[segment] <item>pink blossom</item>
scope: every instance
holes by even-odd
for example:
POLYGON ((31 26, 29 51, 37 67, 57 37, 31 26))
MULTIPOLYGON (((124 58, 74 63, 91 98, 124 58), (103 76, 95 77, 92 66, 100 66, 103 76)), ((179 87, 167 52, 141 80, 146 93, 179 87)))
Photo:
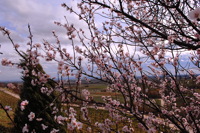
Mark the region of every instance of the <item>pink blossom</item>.
POLYGON ((35 117, 35 113, 31 112, 30 112, 29 116, 28 114, 29 121, 32 121, 35 117))
POLYGON ((7 35, 5 34, 9 35, 10 33, 11 32, 4 27, 1 27, 0 25, 0 30, 3 31, 3 35, 7 35))
POLYGON ((31 82, 32 86, 36 86, 36 83, 34 79, 32 79, 31 82))
POLYGON ((148 132, 149 133, 156 133, 155 127, 154 129, 153 127, 149 129, 148 132))
POLYGON ((88 126, 87 131, 90 132, 92 131, 90 126, 89 128, 88 126))
POLYGON ((32 69, 32 74, 33 76, 37 76, 35 71, 33 70, 32 69))
POLYGON ((20 47, 20 45, 19 44, 15 44, 14 46, 16 49, 20 47))
POLYGON ((60 114, 59 116, 55 116, 55 119, 58 123, 63 125, 62 121, 66 120, 66 117, 61 116, 60 114))
POLYGON ((122 129, 122 131, 127 133, 131 133, 131 131, 130 131, 128 126, 124 126, 122 129))
POLYGON ((47 130, 45 129, 49 127, 43 124, 41 124, 43 130, 47 130))
POLYGON ((200 83, 200 75, 196 77, 196 84, 200 83))
POLYGON ((44 87, 43 87, 39 90, 41 90, 41 93, 47 93, 48 92, 48 88, 44 87))
POLYGON ((71 123, 75 128, 77 126, 77 122, 76 119, 72 119, 71 122, 71 123))
POLYGON ((37 42, 34 46, 38 48, 42 47, 40 46, 42 45, 38 43, 37 42))
POLYGON ((21 102, 20 107, 22 111, 26 108, 24 107, 27 106, 29 102, 26 100, 25 100, 21 102))
POLYGON ((200 48, 197 49, 197 54, 200 55, 200 48))
POLYGON ((11 111, 13 109, 9 106, 5 106, 4 109, 7 111, 11 111))
POLYGON ((72 129, 73 131, 75 127, 70 123, 68 123, 67 128, 72 131, 72 129))
POLYGON ((82 95, 84 96, 87 101, 90 94, 90 92, 88 90, 84 89, 82 91, 82 95))
POLYGON ((25 108, 25 106, 20 106, 20 109, 23 111, 25 108))
POLYGON ((88 111, 86 107, 82 107, 81 110, 81 111, 83 114, 82 115, 84 120, 87 120, 88 115, 88 111))
POLYGON ((168 36, 168 39, 169 43, 173 43, 175 39, 176 38, 172 35, 168 36))
POLYGON ((29 102, 26 100, 25 100, 21 102, 21 106, 25 106, 28 105, 29 102))
POLYGON ((47 74, 39 74, 38 76, 40 77, 39 80, 41 83, 46 83, 48 79, 50 76, 47 74))
POLYGON ((105 125, 110 126, 108 125, 113 125, 113 122, 111 120, 107 118, 108 119, 105 119, 104 123, 105 121, 105 125))
POLYGON ((8 83, 10 84, 7 84, 7 87, 10 89, 15 89, 16 88, 12 83, 8 83))
POLYGON ((26 123, 22 130, 22 133, 26 133, 27 132, 28 133, 29 132, 27 124, 26 123))
POLYGON ((200 19, 200 7, 197 8, 193 10, 188 13, 188 18, 192 20, 195 20, 200 19))
POLYGON ((139 93, 141 91, 141 87, 137 87, 136 89, 139 93))
POLYGON ((1 62, 3 66, 13 65, 12 64, 12 62, 7 59, 3 58, 1 62))
POLYGON ((42 121, 44 119, 40 118, 36 118, 37 121, 42 121))
POLYGON ((116 100, 111 101, 112 104, 116 106, 119 106, 120 104, 120 102, 116 100))
POLYGON ((77 128, 79 131, 82 127, 84 125, 80 122, 77 122, 77 128))
POLYGON ((53 129, 50 133, 55 133, 59 132, 59 130, 54 128, 53 129))
POLYGON ((200 94, 198 93, 194 93, 193 95, 198 99, 200 100, 200 94))

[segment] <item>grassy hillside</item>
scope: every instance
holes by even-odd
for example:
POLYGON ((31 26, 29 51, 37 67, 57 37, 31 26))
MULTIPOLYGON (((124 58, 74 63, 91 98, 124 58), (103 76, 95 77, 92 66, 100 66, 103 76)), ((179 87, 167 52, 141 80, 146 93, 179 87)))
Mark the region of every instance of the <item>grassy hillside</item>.
MULTIPOLYGON (((9 111, 9 114, 12 118, 14 114, 14 111, 17 105, 18 99, 7 94, 1 91, 0 92, 0 103, 5 107, 6 105, 11 106, 12 110, 13 111, 9 111)), ((10 133, 10 130, 13 126, 12 122, 10 120, 7 116, 4 110, 0 108, 0 132, 3 133, 10 133)))

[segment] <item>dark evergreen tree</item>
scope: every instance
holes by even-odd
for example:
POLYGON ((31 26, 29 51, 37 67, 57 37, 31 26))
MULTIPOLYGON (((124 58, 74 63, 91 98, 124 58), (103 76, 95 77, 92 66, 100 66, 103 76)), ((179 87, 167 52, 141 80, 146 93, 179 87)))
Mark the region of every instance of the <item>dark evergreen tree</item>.
POLYGON ((59 133, 65 132, 63 127, 54 120, 55 116, 61 115, 60 110, 61 106, 59 100, 56 95, 56 94, 53 90, 56 86, 55 82, 46 75, 41 65, 40 65, 36 63, 38 65, 32 65, 34 64, 31 60, 30 63, 26 63, 28 62, 23 60, 21 64, 19 66, 23 68, 23 72, 24 76, 22 78, 23 82, 23 86, 21 89, 20 97, 21 99, 18 104, 18 106, 16 110, 14 118, 14 122, 16 123, 15 131, 13 132, 19 133, 17 132, 21 133, 23 130, 27 132, 46 133, 50 133, 51 131, 55 129, 59 129, 59 133), (28 103, 27 105, 23 105, 25 100, 27 99, 28 103), (31 116, 31 111, 32 113, 32 119, 31 116), (40 89, 43 88, 43 90, 40 89))

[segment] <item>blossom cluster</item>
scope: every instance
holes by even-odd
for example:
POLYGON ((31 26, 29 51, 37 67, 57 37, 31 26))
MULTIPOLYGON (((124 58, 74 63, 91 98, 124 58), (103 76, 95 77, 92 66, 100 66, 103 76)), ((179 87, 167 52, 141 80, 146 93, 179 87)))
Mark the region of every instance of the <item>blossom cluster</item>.
POLYGON ((71 122, 67 124, 67 128, 70 130, 74 130, 75 128, 80 129, 82 129, 83 123, 82 123, 76 120, 78 119, 75 118, 76 114, 76 111, 71 107, 70 107, 69 111, 70 115, 69 113, 69 118, 68 118, 70 121, 71 122))
POLYGON ((25 108, 29 103, 29 101, 25 100, 21 102, 20 105, 21 110, 23 111, 25 108))

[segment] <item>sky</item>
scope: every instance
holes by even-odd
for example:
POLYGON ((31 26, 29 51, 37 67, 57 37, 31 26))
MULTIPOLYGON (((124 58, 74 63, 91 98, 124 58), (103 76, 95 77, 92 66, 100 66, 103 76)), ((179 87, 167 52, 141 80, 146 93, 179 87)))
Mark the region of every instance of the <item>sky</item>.
MULTIPOLYGON (((60 4, 65 3, 73 7, 76 7, 76 0, 0 0, 0 26, 5 27, 11 31, 11 36, 15 43, 19 44, 22 48, 25 47, 28 40, 29 33, 28 32, 28 24, 30 24, 34 43, 43 42, 43 39, 47 40, 52 43, 54 40, 52 33, 53 29, 60 36, 61 41, 67 43, 67 37, 65 38, 66 33, 64 29, 54 24, 54 21, 64 22, 64 16, 74 24, 80 26, 79 22, 77 17, 68 13, 60 4)), ((14 62, 18 62, 19 58, 16 53, 13 49, 11 44, 7 37, 0 33, 0 46, 1 44, 0 52, 4 53, 0 56, 0 60, 7 58, 14 62)), ((9 81, 20 80, 21 75, 20 70, 15 67, 7 67, 0 65, 0 81, 9 81)), ((46 63, 44 66, 47 72, 52 75, 56 75, 54 74, 57 73, 52 71, 52 63, 46 63)))
MULTIPOLYGON (((29 36, 28 29, 28 24, 30 24, 34 43, 42 43, 44 39, 51 43, 55 43, 55 39, 52 35, 52 30, 56 31, 57 34, 62 43, 67 45, 69 41, 66 35, 66 31, 62 28, 54 24, 54 21, 65 22, 64 16, 66 16, 69 22, 74 24, 74 26, 78 28, 87 29, 87 25, 82 24, 78 17, 67 12, 60 4, 65 3, 70 6, 76 9, 77 3, 78 0, 0 0, 0 26, 5 27, 11 31, 11 36, 16 44, 20 45, 22 50, 25 50, 26 44, 29 41, 27 37, 29 36)), ((8 39, 0 33, 0 43, 1 47, 0 50, 3 54, 0 55, 0 62, 3 58, 7 58, 13 62, 19 62, 19 57, 13 49, 12 45, 8 39)), ((20 69, 16 69, 16 67, 9 67, 0 65, 0 82, 7 81, 14 81, 19 80, 22 75, 20 69)), ((57 71, 54 69, 58 67, 56 63, 42 61, 43 66, 46 72, 53 77, 57 77, 57 71)), ((101 26, 101 20, 97 17, 97 25, 101 26)), ((184 59, 184 55, 182 63, 186 63, 189 59, 184 59)), ((185 53, 186 56, 189 53, 185 53)))

